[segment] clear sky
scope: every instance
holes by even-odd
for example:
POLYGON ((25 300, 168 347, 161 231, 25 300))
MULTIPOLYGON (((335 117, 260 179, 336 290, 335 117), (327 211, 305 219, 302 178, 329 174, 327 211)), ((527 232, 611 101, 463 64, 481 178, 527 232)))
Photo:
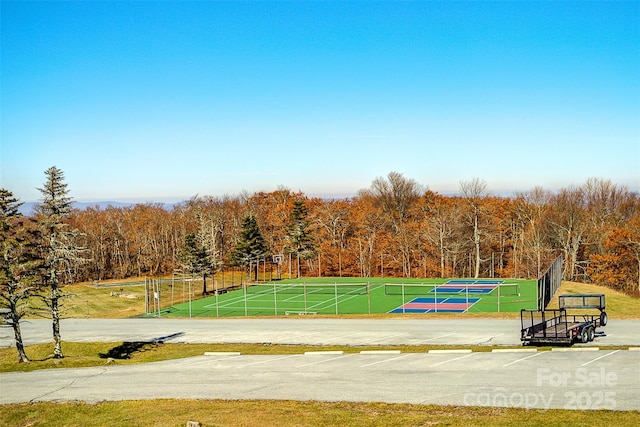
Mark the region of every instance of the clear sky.
POLYGON ((495 195, 542 187, 551 190, 584 183, 590 177, 602 178, 640 192, 640 2, 542 2, 329 2, 143 1, 15 2, 1 1, 1 185, 23 201, 37 201, 47 168, 54 165, 64 171, 71 197, 79 201, 175 201, 197 195, 223 196, 285 187, 312 196, 350 196, 394 170, 443 195, 457 192, 461 182, 480 177, 495 195))

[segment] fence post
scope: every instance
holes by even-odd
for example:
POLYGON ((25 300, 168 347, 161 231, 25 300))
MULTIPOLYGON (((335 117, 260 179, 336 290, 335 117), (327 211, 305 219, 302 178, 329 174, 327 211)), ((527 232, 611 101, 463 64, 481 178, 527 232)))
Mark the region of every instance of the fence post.
POLYGON ((437 292, 438 286, 437 284, 434 288, 434 309, 437 314, 438 311, 438 301, 437 292))
POLYGON ((274 315, 277 316, 277 290, 275 281, 273 285, 274 287, 274 292, 273 290, 274 300, 274 315))

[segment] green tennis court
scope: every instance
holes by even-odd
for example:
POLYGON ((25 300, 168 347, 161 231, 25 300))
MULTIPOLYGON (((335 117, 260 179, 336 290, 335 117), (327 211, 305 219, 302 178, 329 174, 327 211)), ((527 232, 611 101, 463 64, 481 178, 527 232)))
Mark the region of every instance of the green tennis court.
POLYGON ((154 315, 184 317, 278 316, 288 315, 414 313, 443 312, 518 312, 522 308, 536 308, 536 280, 494 279, 419 279, 359 278, 306 278, 256 284, 249 284, 233 290, 222 290, 216 295, 190 301, 161 309, 154 315))

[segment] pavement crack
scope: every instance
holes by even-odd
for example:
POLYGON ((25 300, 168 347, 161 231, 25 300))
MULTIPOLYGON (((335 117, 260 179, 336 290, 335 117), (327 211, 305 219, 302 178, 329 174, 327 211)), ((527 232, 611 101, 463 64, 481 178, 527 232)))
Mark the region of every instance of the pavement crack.
MULTIPOLYGON (((73 379, 68 383, 61 386, 55 389, 42 394, 35 397, 29 400, 29 403, 34 403, 35 401, 39 401, 47 396, 52 395, 72 386, 76 383, 77 379, 73 379)), ((83 379, 87 379, 96 377, 101 375, 108 371, 104 368, 100 368, 98 372, 94 374, 81 378, 83 379)))

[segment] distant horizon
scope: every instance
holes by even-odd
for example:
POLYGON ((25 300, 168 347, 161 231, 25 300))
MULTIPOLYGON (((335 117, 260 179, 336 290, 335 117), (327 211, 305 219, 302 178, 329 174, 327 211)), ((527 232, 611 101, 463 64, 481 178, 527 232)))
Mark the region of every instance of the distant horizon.
MULTIPOLYGON (((325 200, 338 200, 351 199, 357 197, 360 190, 367 189, 371 187, 364 187, 349 193, 334 193, 330 192, 318 193, 309 193, 284 186, 280 186, 271 190, 259 190, 251 191, 245 190, 235 193, 225 193, 216 195, 212 194, 195 194, 188 196, 133 197, 111 197, 75 198, 73 195, 72 184, 67 182, 68 185, 69 195, 75 203, 86 205, 112 203, 130 205, 150 203, 170 204, 174 205, 186 202, 194 198, 213 197, 211 198, 237 197, 245 193, 252 195, 259 192, 270 193, 283 189, 288 190, 294 193, 300 192, 309 198, 317 198, 325 200)), ((586 182, 574 183, 556 188, 549 188, 539 185, 535 185, 527 189, 519 190, 497 192, 492 190, 488 184, 486 190, 490 196, 502 197, 506 198, 515 197, 519 194, 526 193, 531 191, 538 187, 553 194, 563 189, 582 185, 586 182)), ((450 197, 460 196, 462 193, 458 190, 445 192, 430 188, 426 185, 423 185, 425 191, 432 191, 443 196, 450 197)), ((629 191, 636 194, 640 194, 640 188, 632 188, 626 185, 617 183, 612 180, 601 177, 590 177, 592 178, 610 182, 618 187, 625 188, 629 191)), ((37 204, 40 199, 30 200, 21 200, 20 201, 25 204, 37 204)), ((379 176, 386 179, 386 176, 379 176)), ((411 177, 404 177, 411 180, 411 177)))

